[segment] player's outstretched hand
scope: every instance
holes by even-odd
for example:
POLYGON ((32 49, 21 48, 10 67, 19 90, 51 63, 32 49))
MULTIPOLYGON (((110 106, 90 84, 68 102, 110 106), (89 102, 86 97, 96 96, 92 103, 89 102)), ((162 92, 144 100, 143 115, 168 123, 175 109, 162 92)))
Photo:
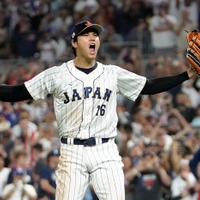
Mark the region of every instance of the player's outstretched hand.
POLYGON ((196 74, 200 76, 200 34, 199 30, 195 29, 197 30, 195 30, 188 32, 186 38, 187 38, 188 46, 186 55, 186 59, 191 63, 193 69, 196 73, 196 74))
POLYGON ((196 72, 196 68, 195 70, 194 67, 191 63, 190 66, 187 70, 188 76, 190 78, 197 77, 195 76, 200 75, 196 72))

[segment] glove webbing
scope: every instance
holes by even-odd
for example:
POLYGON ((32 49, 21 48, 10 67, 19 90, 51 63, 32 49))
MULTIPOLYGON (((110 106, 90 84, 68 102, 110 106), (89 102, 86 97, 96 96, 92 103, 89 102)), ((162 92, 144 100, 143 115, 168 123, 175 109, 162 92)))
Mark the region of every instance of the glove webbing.
POLYGON ((192 37, 192 41, 197 45, 198 45, 199 48, 200 46, 200 41, 197 35, 195 35, 192 37))
POLYGON ((196 45, 197 44, 192 41, 190 41, 189 44, 190 50, 189 48, 190 52, 192 49, 194 51, 193 54, 196 53, 195 55, 198 56, 196 57, 200 59, 200 50, 198 46, 196 45))
POLYGON ((200 72, 198 72, 198 70, 194 67, 195 65, 198 69, 200 65, 200 62, 197 58, 192 52, 188 50, 187 55, 186 56, 188 61, 191 63, 194 70, 198 76, 200 76, 200 72))

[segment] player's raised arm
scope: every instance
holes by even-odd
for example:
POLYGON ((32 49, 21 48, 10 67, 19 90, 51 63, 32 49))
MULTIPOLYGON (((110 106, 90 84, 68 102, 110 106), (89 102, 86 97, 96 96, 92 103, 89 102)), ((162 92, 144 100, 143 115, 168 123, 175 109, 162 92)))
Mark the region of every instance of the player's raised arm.
POLYGON ((188 70, 180 74, 172 76, 168 76, 160 77, 153 79, 147 79, 146 83, 142 91, 141 90, 141 94, 154 94, 166 91, 171 89, 182 83, 187 80, 196 76, 196 72, 193 69, 191 65, 189 69, 188 67, 188 70))
POLYGON ((26 100, 33 99, 32 97, 26 88, 24 84, 19 85, 14 86, 6 85, 0 85, 0 101, 10 102, 14 102, 26 100))

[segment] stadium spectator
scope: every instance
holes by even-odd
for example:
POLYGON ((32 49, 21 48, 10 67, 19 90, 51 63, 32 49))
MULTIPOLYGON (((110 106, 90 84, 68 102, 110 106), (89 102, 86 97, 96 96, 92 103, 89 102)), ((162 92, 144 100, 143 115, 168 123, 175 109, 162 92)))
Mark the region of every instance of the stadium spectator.
POLYGON ((9 123, 9 124, 8 128, 12 127, 18 123, 19 118, 19 114, 17 110, 15 109, 14 109, 13 105, 9 102, 2 102, 0 103, 2 108, 1 107, 1 112, 2 114, 9 123))
POLYGON ((137 73, 141 75, 143 74, 143 70, 141 62, 141 56, 142 58, 141 50, 136 47, 132 46, 132 43, 130 46, 124 47, 121 50, 119 56, 120 60, 122 63, 123 68, 124 68, 135 73, 137 73))
POLYGON ((56 178, 55 171, 57 167, 59 157, 59 153, 58 150, 54 150, 50 152, 49 152, 47 156, 47 162, 46 166, 41 169, 40 174, 39 184, 38 195, 39 199, 47 198, 47 199, 51 200, 55 200, 55 194, 56 182, 56 178))
POLYGON ((44 155, 47 155, 49 151, 53 150, 54 149, 58 148, 59 144, 59 140, 58 137, 56 137, 57 130, 54 124, 50 122, 45 121, 41 123, 40 124, 38 128, 39 134, 39 135, 37 139, 37 143, 38 143, 42 145, 44 155))
POLYGON ((195 107, 193 107, 191 100, 192 99, 188 96, 189 95, 183 92, 180 92, 176 95, 175 100, 175 105, 177 110, 183 115, 186 120, 186 121, 190 123, 195 115, 196 115, 196 111, 195 107))
POLYGON ((175 31, 177 26, 177 20, 175 16, 171 15, 169 15, 168 10, 168 6, 169 6, 167 2, 166 2, 163 1, 158 4, 158 14, 155 14, 150 20, 150 28, 152 39, 152 47, 155 54, 164 55, 168 55, 172 54, 172 56, 173 56, 172 52, 176 52, 177 50, 177 36, 175 31))
POLYGON ((176 33, 177 31, 177 43, 178 51, 182 52, 186 52, 187 46, 188 45, 185 34, 185 31, 191 31, 195 29, 196 29, 197 26, 196 26, 194 22, 191 18, 191 16, 188 10, 187 9, 183 10, 182 9, 181 17, 177 19, 181 19, 180 20, 178 23, 176 33))
POLYGON ((144 152, 136 167, 135 167, 126 174, 125 178, 130 181, 131 186, 132 184, 133 195, 133 199, 138 200, 142 199, 145 200, 152 199, 156 200, 160 200, 163 196, 163 192, 162 188, 165 187, 169 187, 171 183, 171 179, 164 168, 160 166, 158 157, 151 152, 144 152))
POLYGON ((9 130, 11 126, 11 123, 8 121, 3 113, 0 113, 0 132, 3 132, 9 130))
POLYGON ((102 36, 102 41, 104 41, 105 45, 103 47, 103 52, 107 54, 109 52, 111 58, 109 59, 115 60, 119 54, 120 51, 122 47, 121 45, 123 41, 123 39, 121 35, 117 33, 114 26, 109 24, 105 25, 105 30, 102 36))
POLYGON ((0 10, 0 59, 8 59, 11 53, 10 45, 9 42, 8 31, 7 27, 8 21, 5 10, 1 9, 0 10))
POLYGON ((25 174, 23 179, 25 183, 33 185, 33 181, 32 174, 30 166, 28 166, 27 161, 27 154, 22 150, 14 151, 13 149, 12 154, 11 152, 9 156, 10 162, 9 166, 11 169, 11 171, 8 177, 7 184, 8 182, 8 184, 13 182, 13 172, 18 168, 23 169, 25 174))
POLYGON ((171 196, 172 200, 174 199, 191 200, 196 200, 197 198, 197 194, 195 191, 195 186, 196 180, 194 176, 190 170, 189 165, 189 159, 187 158, 182 158, 179 163, 176 164, 180 167, 179 168, 178 172, 174 178, 172 178, 171 189, 171 196))
POLYGON ((200 93, 195 89, 194 84, 194 80, 192 81, 188 81, 188 83, 187 84, 183 84, 181 90, 184 93, 188 96, 189 100, 191 103, 191 107, 196 108, 200 105, 200 93))
POLYGON ((21 18, 19 22, 16 26, 15 29, 15 33, 13 34, 12 43, 12 48, 14 52, 18 58, 30 58, 34 57, 34 56, 37 51, 37 46, 38 36, 35 30, 32 29, 30 21, 25 17, 26 18, 21 18))
POLYGON ((38 191, 39 183, 40 176, 39 175, 42 168, 46 166, 46 155, 44 155, 42 145, 38 143, 36 143, 33 147, 34 161, 33 165, 31 169, 32 176, 33 180, 33 184, 37 191, 38 191))
POLYGON ((38 41, 37 46, 39 53, 40 59, 41 61, 46 63, 50 63, 54 64, 55 63, 57 58, 56 57, 57 42, 53 39, 49 32, 45 31, 47 32, 42 33, 42 35, 38 41))
POLYGON ((194 25, 194 27, 198 28, 198 0, 175 0, 177 1, 170 0, 169 3, 169 14, 173 15, 174 16, 178 19, 181 19, 182 17, 182 13, 183 11, 187 11, 189 15, 193 25, 194 25))
POLYGON ((134 167, 131 157, 128 155, 123 155, 122 157, 122 161, 124 165, 123 169, 125 178, 125 188, 126 196, 126 200, 132 200, 134 195, 133 194, 134 192, 131 185, 129 180, 126 179, 126 174, 131 172, 134 167))
POLYGON ((121 5, 120 9, 116 9, 116 20, 117 18, 116 24, 116 28, 117 32, 121 34, 124 39, 126 39, 127 35, 131 29, 137 26, 139 20, 141 19, 145 19, 147 16, 146 17, 147 11, 145 14, 146 4, 145 5, 144 1, 132 0, 134 1, 122 1, 122 5, 121 5))
POLYGON ((118 149, 119 149, 120 155, 126 155, 128 151, 128 150, 132 145, 133 147, 133 143, 132 139, 133 135, 133 131, 132 127, 130 123, 126 123, 128 124, 123 124, 117 129, 119 129, 118 134, 119 136, 117 137, 118 141, 117 139, 118 149))
POLYGON ((12 135, 11 140, 13 141, 17 148, 22 148, 20 149, 27 153, 27 163, 30 167, 32 165, 33 159, 33 151, 32 147, 36 142, 39 134, 38 131, 38 126, 30 120, 30 113, 28 110, 24 109, 20 109, 19 114, 19 123, 12 127, 12 135))
POLYGON ((0 181, 0 200, 1 198, 2 192, 4 187, 7 183, 8 176, 11 170, 10 168, 5 166, 5 160, 4 155, 3 157, 0 153, 0 178, 1 176, 0 181))
POLYGON ((79 0, 75 3, 74 8, 74 12, 76 12, 81 13, 85 11, 83 10, 87 8, 87 7, 91 8, 93 13, 96 12, 99 7, 98 1, 96 0, 79 0))
POLYGON ((24 181, 24 177, 26 173, 22 168, 17 168, 12 172, 13 174, 13 179, 12 183, 6 184, 2 192, 2 196, 4 200, 14 200, 18 199, 27 200, 37 200, 37 194, 35 188, 30 184, 25 183, 24 181))
POLYGON ((143 19, 139 19, 137 25, 131 28, 129 32, 126 37, 125 41, 131 42, 135 42, 134 43, 133 45, 137 46, 137 48, 141 50, 142 55, 146 55, 148 56, 151 52, 152 54, 152 48, 151 50, 152 44, 151 39, 151 32, 149 30, 148 26, 148 22, 143 19))

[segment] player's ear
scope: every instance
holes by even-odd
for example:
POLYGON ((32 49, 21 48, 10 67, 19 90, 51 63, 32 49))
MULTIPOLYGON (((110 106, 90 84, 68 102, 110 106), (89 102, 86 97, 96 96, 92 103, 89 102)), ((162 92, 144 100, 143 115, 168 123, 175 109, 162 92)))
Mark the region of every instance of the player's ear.
POLYGON ((76 48, 77 46, 77 40, 72 39, 71 42, 72 47, 76 48))

